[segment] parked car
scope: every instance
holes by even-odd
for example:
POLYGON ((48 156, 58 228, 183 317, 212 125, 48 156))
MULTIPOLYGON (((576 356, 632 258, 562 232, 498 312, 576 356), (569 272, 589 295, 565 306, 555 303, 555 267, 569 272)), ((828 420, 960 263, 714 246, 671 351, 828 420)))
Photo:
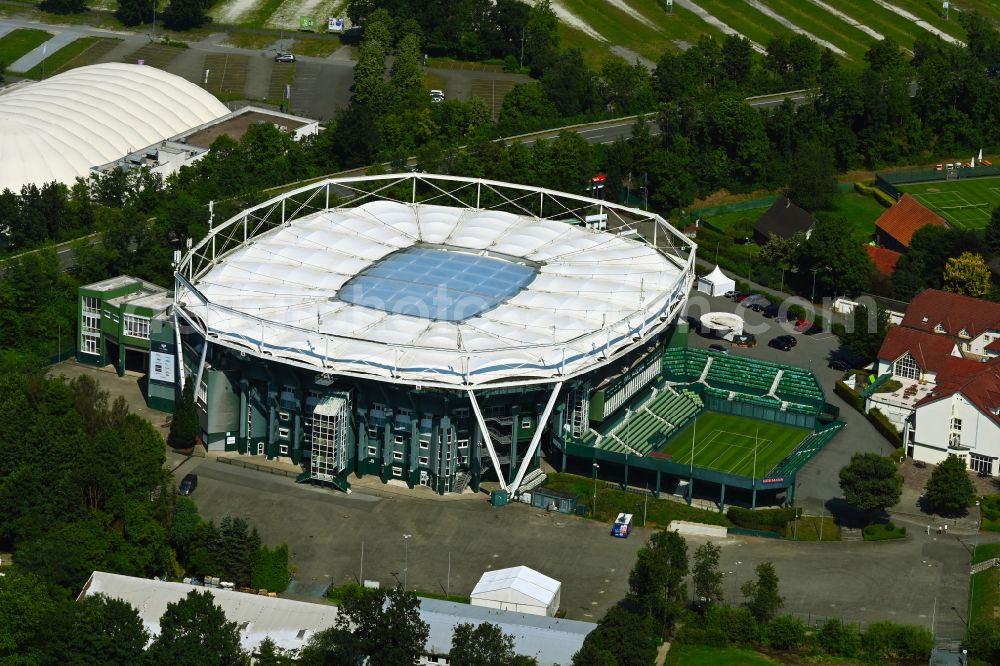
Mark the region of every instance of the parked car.
POLYGON ((813 322, 803 333, 806 335, 814 335, 818 333, 822 332, 823 328, 813 322))
POLYGON ((800 319, 795 322, 794 326, 795 332, 803 333, 811 327, 812 323, 807 320, 800 319))
POLYGON ((437 103, 441 102, 445 100, 445 96, 442 90, 436 89, 431 89, 430 92, 430 98, 432 103, 437 103))
POLYGON ((727 292, 727 296, 735 302, 737 302, 742 299, 745 299, 748 295, 744 292, 736 290, 737 291, 727 292))
POLYGON ((725 291, 724 297, 727 298, 731 299, 735 297, 735 296, 738 292, 734 290, 730 290, 726 292, 725 291))
POLYGON ((710 344, 708 349, 724 354, 730 354, 729 349, 720 344, 710 344))
POLYGON ((189 473, 183 477, 179 485, 179 493, 182 495, 191 495, 197 487, 198 479, 196 474, 189 473))
POLYGON ((294 55, 290 53, 279 53, 275 56, 274 61, 278 63, 293 63, 297 60, 294 55))
POLYGON ((778 336, 768 341, 768 346, 777 349, 787 352, 791 350, 794 346, 789 340, 789 336, 778 336))
POLYGON ((850 369, 850 364, 846 361, 842 359, 838 358, 832 358, 828 364, 828 368, 841 372, 845 372, 850 369))
POLYGON ((754 334, 745 333, 734 336, 732 341, 734 346, 747 347, 754 347, 756 344, 756 340, 754 334))
POLYGON ((735 302, 740 303, 741 303, 750 297, 749 296, 748 294, 739 294, 734 298, 735 302))
POLYGON ((780 308, 778 305, 772 304, 765 307, 762 311, 762 313, 765 318, 774 318, 778 315, 780 308))

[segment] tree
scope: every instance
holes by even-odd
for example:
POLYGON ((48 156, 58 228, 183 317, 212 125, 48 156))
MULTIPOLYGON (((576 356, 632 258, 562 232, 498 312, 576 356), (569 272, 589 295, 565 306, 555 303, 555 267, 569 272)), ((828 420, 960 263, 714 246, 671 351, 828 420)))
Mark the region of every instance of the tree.
POLYGON ((56 614, 43 639, 50 663, 70 663, 85 666, 102 666, 106 664, 140 664, 150 637, 136 609, 127 602, 97 594, 88 596, 68 608, 68 612, 56 614))
POLYGON ((419 616, 419 601, 415 594, 398 587, 390 590, 362 590, 342 603, 334 626, 313 636, 300 655, 300 664, 307 666, 318 666, 331 663, 345 664, 362 663, 367 657, 369 666, 400 666, 417 663, 424 649, 429 629, 419 616))
POLYGON ((180 401, 176 404, 174 413, 172 417, 168 437, 168 441, 173 448, 180 449, 189 449, 195 446, 201 433, 201 428, 197 410, 194 400, 194 392, 193 379, 189 378, 182 391, 180 401))
POLYGON ((153 2, 149 0, 118 0, 118 7, 114 15, 126 26, 133 26, 152 21, 152 16, 153 2))
POLYGON ((171 0, 162 15, 163 25, 172 30, 182 31, 199 27, 209 21, 206 11, 212 5, 211 0, 171 0))
POLYGON ((416 35, 408 34, 398 44, 393 61, 389 86, 392 99, 396 109, 400 111, 425 106, 429 104, 428 92, 424 84, 424 78, 421 66, 421 57, 420 40, 416 35))
POLYGON ((853 506, 867 513, 882 510, 899 502, 902 489, 902 479, 891 460, 875 453, 854 453, 850 463, 839 471, 840 484, 845 500, 853 506))
POLYGON ((59 607, 68 602, 65 593, 58 595, 58 589, 50 585, 36 575, 15 568, 5 571, 0 580, 0 662, 7 664, 25 663, 30 664, 40 663, 45 651, 45 644, 41 638, 45 627, 52 615, 57 614, 59 607))
POLYGON ((59 14, 65 14, 86 12, 87 8, 84 0, 44 0, 38 5, 41 10, 59 14))
POLYGON ((720 547, 714 543, 708 542, 696 549, 694 556, 694 564, 692 570, 692 577, 696 599, 701 601, 705 606, 721 602, 723 598, 722 585, 722 574, 719 568, 720 547))
POLYGON ((831 208, 838 192, 837 171, 832 150, 817 142, 807 142, 800 145, 795 155, 789 181, 789 197, 797 204, 808 211, 813 211, 831 208))
POLYGON ((648 666, 653 663, 656 657, 659 629, 658 624, 653 618, 632 612, 621 605, 611 607, 599 622, 597 628, 588 634, 580 651, 575 654, 571 663, 575 666, 648 666))
POLYGON ((175 666, 240 666, 249 664, 249 657, 241 650, 239 630, 236 623, 228 621, 222 609, 215 604, 211 593, 192 590, 183 599, 168 604, 166 610, 160 620, 160 632, 148 650, 149 664, 171 664, 175 666))
POLYGON ((957 257, 952 257, 947 260, 943 275, 944 290, 978 298, 986 296, 990 291, 990 272, 982 255, 966 252, 957 257))
POLYGON ((851 328, 845 332, 841 340, 849 352, 860 361, 870 362, 875 359, 889 328, 888 312, 875 306, 871 311, 866 305, 859 305, 854 308, 851 321, 851 328))
POLYGON ((993 617, 982 617, 977 619, 967 631, 965 644, 969 650, 970 656, 991 664, 1000 663, 1000 620, 993 617))
POLYGON ((254 558, 251 571, 251 587, 267 589, 269 591, 282 592, 287 588, 289 581, 288 556, 288 548, 286 544, 281 544, 273 550, 265 546, 259 548, 254 558))
POLYGON ((452 647, 449 656, 449 663, 453 666, 507 666, 515 661, 516 656, 513 636, 504 633, 499 626, 488 622, 477 625, 463 623, 456 625, 453 632, 452 647))
POLYGON ((975 500, 975 489, 967 471, 965 460, 950 453, 933 471, 925 489, 925 497, 929 505, 936 511, 945 515, 962 515, 966 513, 969 507, 975 500))
POLYGON ((253 662, 255 666, 292 666, 297 662, 286 651, 278 647, 272 638, 268 636, 259 644, 253 662))
POLYGON ((803 643, 806 637, 806 628, 802 621, 790 615, 784 615, 773 618, 768 624, 766 628, 767 642, 770 647, 782 650, 793 650, 803 643))
POLYGON ((850 233, 844 232, 851 227, 846 221, 821 218, 817 223, 800 256, 799 267, 803 273, 816 269, 817 295, 831 295, 854 294, 866 290, 872 266, 871 261, 862 244, 850 233))
POLYGON ((662 530, 653 535, 645 546, 639 551, 636 563, 629 575, 630 596, 644 609, 645 613, 655 619, 665 633, 671 632, 676 619, 682 611, 686 596, 686 585, 684 580, 688 572, 687 547, 686 541, 676 531, 662 530))
POLYGON ((592 108, 595 98, 595 82, 593 74, 583 58, 582 50, 574 48, 558 55, 544 73, 540 83, 559 113, 565 116, 576 116, 592 108))
POLYGON ((1000 256, 1000 205, 992 211, 990 222, 985 231, 985 243, 991 255, 996 257, 1000 256))
POLYGON ((741 586, 741 591, 745 598, 747 606, 758 622, 765 624, 774 618, 784 601, 779 592, 779 581, 772 562, 766 561, 756 566, 757 581, 748 581, 741 586))

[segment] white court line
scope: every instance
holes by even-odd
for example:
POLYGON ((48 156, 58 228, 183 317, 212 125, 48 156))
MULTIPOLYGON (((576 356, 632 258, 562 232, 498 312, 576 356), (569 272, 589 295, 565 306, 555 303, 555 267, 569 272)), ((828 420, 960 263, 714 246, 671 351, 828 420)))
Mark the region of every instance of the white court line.
POLYGON ((795 24, 788 19, 757 0, 745 0, 747 4, 766 16, 776 21, 788 29, 805 36, 816 43, 828 49, 846 59, 851 60, 850 56, 844 51, 836 45, 815 35, 795 24))
POLYGON ((885 36, 873 29, 850 16, 826 3, 821 0, 807 0, 813 4, 836 16, 845 22, 868 35, 874 39, 880 41, 884 40, 885 36))

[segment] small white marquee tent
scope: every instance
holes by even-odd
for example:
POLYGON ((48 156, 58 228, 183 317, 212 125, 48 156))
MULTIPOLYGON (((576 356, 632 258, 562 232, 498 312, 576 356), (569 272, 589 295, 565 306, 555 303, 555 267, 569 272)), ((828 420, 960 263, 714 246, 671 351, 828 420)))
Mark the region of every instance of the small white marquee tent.
POLYGON ((559 609, 561 591, 561 583, 525 566, 518 566, 484 573, 471 594, 471 605, 552 617, 559 609))
POLYGON ((725 275, 717 264, 712 272, 698 279, 697 291, 714 296, 722 296, 728 291, 735 290, 735 281, 725 275))

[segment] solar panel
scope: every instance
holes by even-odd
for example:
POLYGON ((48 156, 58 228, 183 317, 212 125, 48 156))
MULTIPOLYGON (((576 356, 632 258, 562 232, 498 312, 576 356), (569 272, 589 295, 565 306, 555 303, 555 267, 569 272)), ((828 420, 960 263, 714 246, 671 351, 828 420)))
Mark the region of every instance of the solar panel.
POLYGON ((340 299, 349 303, 393 313, 446 321, 462 321, 493 308, 515 296, 533 280, 537 272, 531 267, 492 257, 434 248, 410 248, 390 255, 348 282, 339 292, 340 299))

